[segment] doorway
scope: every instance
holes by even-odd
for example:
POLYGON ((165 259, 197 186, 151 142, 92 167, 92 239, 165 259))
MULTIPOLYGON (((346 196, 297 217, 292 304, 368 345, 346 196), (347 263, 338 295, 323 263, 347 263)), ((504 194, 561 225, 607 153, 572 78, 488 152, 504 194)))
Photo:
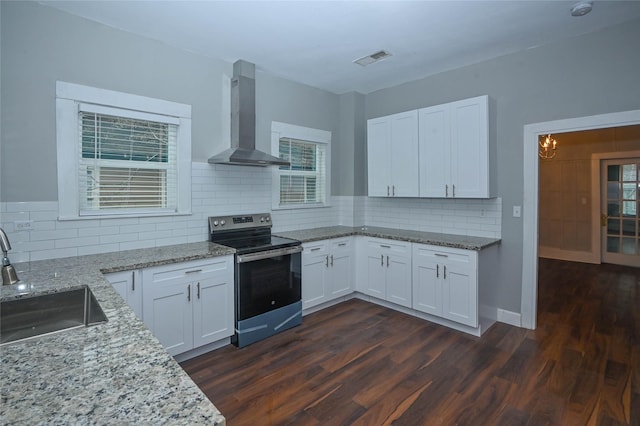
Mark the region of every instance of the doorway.
POLYGON ((640 124, 640 110, 630 111, 561 120, 532 124, 524 126, 524 136, 523 175, 524 179, 523 204, 523 252, 522 275, 521 313, 521 325, 526 328, 535 329, 536 325, 538 262, 538 180, 539 176, 538 135, 559 133, 640 124))
POLYGON ((618 158, 620 159, 602 160, 600 171, 601 186, 601 256, 602 262, 636 267, 640 266, 639 210, 640 204, 638 197, 640 190, 640 158, 618 158))

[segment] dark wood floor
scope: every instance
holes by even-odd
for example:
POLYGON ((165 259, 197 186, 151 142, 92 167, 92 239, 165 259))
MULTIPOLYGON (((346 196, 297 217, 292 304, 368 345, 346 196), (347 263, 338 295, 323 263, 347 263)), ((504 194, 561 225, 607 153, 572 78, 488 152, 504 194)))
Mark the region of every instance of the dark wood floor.
POLYGON ((611 425, 640 425, 640 269, 612 266, 540 260, 538 328, 534 332, 498 323, 479 339, 359 300, 352 300, 305 317, 303 325, 243 349, 229 346, 183 363, 183 367, 226 417, 229 425, 611 425))

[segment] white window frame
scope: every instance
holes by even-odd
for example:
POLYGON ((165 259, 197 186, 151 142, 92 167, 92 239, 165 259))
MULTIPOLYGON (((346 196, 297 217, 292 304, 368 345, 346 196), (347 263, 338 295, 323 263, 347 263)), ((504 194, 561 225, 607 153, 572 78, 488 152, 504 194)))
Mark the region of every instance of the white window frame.
POLYGON ((95 219, 121 217, 163 216, 186 215, 191 214, 191 106, 173 102, 65 82, 56 81, 56 120, 59 220, 95 219), (177 205, 175 211, 125 212, 111 212, 104 211, 90 215, 80 215, 79 184, 79 113, 81 104, 91 104, 98 109, 103 107, 122 110, 125 115, 142 118, 154 114, 169 117, 178 124, 177 141, 177 205))
POLYGON ((331 166, 331 132, 323 130, 310 128, 278 122, 272 122, 271 145, 271 153, 275 156, 279 156, 279 142, 281 138, 289 138, 323 144, 326 144, 325 179, 325 190, 324 203, 302 204, 290 204, 280 205, 280 171, 279 167, 272 167, 272 210, 279 210, 330 207, 330 194, 331 180, 330 176, 331 166))

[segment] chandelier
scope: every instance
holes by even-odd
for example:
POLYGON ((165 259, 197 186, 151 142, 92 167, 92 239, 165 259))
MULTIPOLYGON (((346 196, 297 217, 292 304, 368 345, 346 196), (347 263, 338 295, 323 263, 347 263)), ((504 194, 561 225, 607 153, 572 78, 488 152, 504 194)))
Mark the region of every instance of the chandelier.
POLYGON ((552 138, 550 134, 539 137, 539 154, 540 158, 546 159, 550 159, 555 157, 556 153, 556 149, 557 141, 552 138))

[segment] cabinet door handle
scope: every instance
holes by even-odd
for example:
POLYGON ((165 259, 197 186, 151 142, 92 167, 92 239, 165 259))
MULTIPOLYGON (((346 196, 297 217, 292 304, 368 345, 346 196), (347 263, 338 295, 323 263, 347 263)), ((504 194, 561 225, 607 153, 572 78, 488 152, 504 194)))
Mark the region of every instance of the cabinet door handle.
POLYGON ((381 266, 384 266, 384 255, 381 255, 381 266))
POLYGON ((436 277, 439 278, 439 266, 437 263, 436 268, 436 277))
POLYGON ((328 267, 329 267, 329 256, 327 256, 329 255, 325 256, 325 266, 328 267))
POLYGON ((387 267, 389 267, 389 256, 385 257, 387 258, 387 267))
POLYGON ((447 278, 446 269, 446 265, 444 265, 443 268, 443 278, 445 279, 447 278))
POLYGON ((390 196, 390 189, 388 185, 387 186, 387 196, 390 196))
POLYGON ((132 271, 132 286, 131 290, 134 291, 135 291, 135 271, 132 271))
POLYGON ((395 185, 392 185, 392 196, 395 196, 395 185))
POLYGON ((455 197, 455 184, 453 184, 452 187, 452 196, 455 197))
POLYGON ((317 251, 321 249, 321 247, 316 247, 314 248, 313 248, 309 251, 317 251))
POLYGON ((331 255, 331 257, 330 255, 331 261, 330 263, 332 268, 334 263, 333 255, 331 255))
POLYGON ((197 269, 193 270, 185 271, 185 274, 190 274, 195 273, 202 272, 202 269, 197 269))
POLYGON ((447 254, 435 253, 435 256, 443 257, 447 258, 448 256, 447 254))
POLYGON ((197 286, 197 298, 200 299, 200 284, 198 281, 197 286))
POLYGON ((448 197, 448 185, 445 185, 445 197, 448 197))
POLYGON ((189 303, 191 300, 191 286, 189 283, 188 288, 188 292, 187 297, 188 295, 187 299, 189 303))

